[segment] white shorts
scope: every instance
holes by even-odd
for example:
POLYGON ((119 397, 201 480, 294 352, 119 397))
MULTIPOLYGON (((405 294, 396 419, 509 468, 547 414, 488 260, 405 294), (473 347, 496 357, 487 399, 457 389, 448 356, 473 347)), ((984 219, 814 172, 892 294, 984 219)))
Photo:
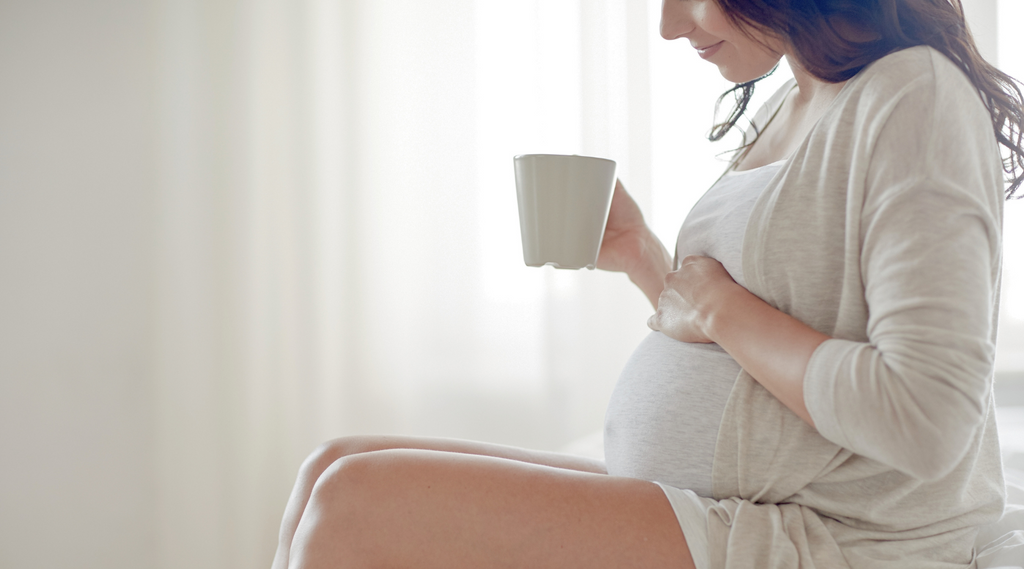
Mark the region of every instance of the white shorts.
POLYGON ((708 498, 700 497, 691 490, 681 489, 656 482, 665 494, 674 510, 695 565, 696 569, 709 569, 707 518, 707 510, 718 502, 708 498))

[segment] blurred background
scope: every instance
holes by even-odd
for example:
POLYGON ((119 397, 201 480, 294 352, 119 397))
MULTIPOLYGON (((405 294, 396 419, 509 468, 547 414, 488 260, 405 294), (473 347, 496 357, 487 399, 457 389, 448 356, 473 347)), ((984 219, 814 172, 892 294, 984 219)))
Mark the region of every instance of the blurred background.
MULTIPOLYGON (((715 145, 706 142, 716 98, 729 85, 684 42, 667 42, 658 37, 659 0, 431 0, 0 0, 0 568, 269 568, 283 506, 300 461, 323 439, 354 433, 398 433, 468 438, 554 450, 599 430, 617 372, 645 334, 650 305, 622 274, 526 268, 521 253, 511 157, 518 153, 575 153, 611 157, 657 233, 670 248, 689 208, 719 174, 737 138, 715 145)), ((1024 249, 1024 203, 1007 205, 1003 318, 998 359, 1000 386, 1016 385, 1024 374, 1024 249)), ((1019 0, 964 0, 984 55, 1017 77, 1024 77, 1024 4, 1019 0)), ((762 101, 788 77, 784 67, 758 89, 762 101)))

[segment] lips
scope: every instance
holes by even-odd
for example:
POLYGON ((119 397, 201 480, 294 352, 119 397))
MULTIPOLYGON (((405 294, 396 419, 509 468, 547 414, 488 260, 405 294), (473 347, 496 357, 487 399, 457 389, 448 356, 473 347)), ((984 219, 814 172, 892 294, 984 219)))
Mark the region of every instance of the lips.
POLYGON ((710 57, 715 54, 724 42, 724 40, 717 43, 702 47, 695 47, 700 57, 706 59, 710 57))

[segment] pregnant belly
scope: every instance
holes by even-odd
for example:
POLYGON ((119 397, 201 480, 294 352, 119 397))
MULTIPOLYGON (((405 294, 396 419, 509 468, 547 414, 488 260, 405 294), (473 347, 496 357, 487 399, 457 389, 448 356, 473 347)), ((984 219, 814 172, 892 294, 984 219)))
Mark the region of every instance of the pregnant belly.
POLYGON ((654 331, 637 348, 623 369, 608 406, 605 423, 605 458, 609 474, 644 479, 692 490, 702 496, 711 496, 711 472, 715 443, 726 402, 741 368, 732 357, 715 344, 694 344, 679 342, 654 331))

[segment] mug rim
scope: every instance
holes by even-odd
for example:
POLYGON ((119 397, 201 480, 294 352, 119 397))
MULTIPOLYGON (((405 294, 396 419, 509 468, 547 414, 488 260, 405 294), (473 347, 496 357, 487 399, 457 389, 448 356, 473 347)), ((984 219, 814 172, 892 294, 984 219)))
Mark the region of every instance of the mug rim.
POLYGON ((613 165, 617 163, 613 160, 608 158, 575 154, 568 155, 562 154, 557 154, 542 153, 538 154, 521 154, 514 156, 514 161, 518 161, 525 158, 544 157, 569 158, 581 158, 604 161, 613 164, 613 165))

